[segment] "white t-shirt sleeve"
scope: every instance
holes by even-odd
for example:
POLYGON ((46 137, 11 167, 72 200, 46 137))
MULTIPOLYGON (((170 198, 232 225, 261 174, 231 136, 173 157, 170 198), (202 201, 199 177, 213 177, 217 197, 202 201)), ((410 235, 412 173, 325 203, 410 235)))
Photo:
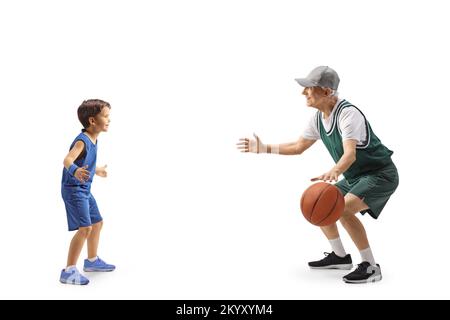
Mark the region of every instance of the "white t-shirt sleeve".
POLYGON ((320 135, 317 126, 317 113, 315 113, 310 119, 305 129, 302 134, 302 137, 309 140, 320 140, 320 135))
POLYGON ((341 131, 342 141, 351 139, 356 140, 358 145, 365 144, 367 135, 366 130, 366 122, 364 117, 361 112, 354 107, 347 107, 342 110, 339 116, 339 127, 341 131))

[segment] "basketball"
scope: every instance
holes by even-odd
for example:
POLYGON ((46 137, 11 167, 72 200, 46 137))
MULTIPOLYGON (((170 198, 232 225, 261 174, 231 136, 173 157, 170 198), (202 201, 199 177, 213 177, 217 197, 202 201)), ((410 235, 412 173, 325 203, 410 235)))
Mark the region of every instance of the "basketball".
POLYGON ((319 182, 312 185, 305 190, 301 198, 300 204, 301 210, 305 218, 312 224, 318 226, 326 226, 336 222, 340 217, 344 211, 345 203, 344 198, 340 190, 334 185, 324 182, 319 182))

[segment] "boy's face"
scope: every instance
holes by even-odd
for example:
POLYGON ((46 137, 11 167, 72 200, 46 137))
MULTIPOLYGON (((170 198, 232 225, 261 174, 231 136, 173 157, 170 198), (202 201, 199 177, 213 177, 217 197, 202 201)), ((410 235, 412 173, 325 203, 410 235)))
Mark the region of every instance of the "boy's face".
POLYGON ((97 132, 104 132, 108 131, 108 129, 110 121, 109 114, 110 116, 110 108, 106 107, 103 107, 100 113, 93 118, 93 125, 95 128, 97 132))

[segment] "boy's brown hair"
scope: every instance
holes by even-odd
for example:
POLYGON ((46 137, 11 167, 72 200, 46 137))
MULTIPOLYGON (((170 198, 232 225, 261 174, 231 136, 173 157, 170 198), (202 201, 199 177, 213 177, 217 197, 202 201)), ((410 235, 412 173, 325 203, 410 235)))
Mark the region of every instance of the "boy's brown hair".
POLYGON ((83 126, 84 127, 83 131, 87 131, 85 130, 90 126, 89 119, 90 117, 94 117, 100 113, 104 107, 112 108, 108 102, 98 99, 88 99, 90 100, 86 100, 79 106, 78 111, 78 116, 79 120, 83 126))

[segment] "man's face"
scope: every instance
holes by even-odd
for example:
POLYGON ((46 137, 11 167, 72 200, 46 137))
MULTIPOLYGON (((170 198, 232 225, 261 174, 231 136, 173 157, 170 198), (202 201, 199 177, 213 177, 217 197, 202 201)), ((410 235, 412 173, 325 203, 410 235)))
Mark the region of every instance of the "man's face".
POLYGON ((318 87, 305 87, 302 93, 306 98, 306 102, 307 106, 312 107, 316 107, 321 104, 322 100, 326 97, 326 93, 322 88, 318 87))

